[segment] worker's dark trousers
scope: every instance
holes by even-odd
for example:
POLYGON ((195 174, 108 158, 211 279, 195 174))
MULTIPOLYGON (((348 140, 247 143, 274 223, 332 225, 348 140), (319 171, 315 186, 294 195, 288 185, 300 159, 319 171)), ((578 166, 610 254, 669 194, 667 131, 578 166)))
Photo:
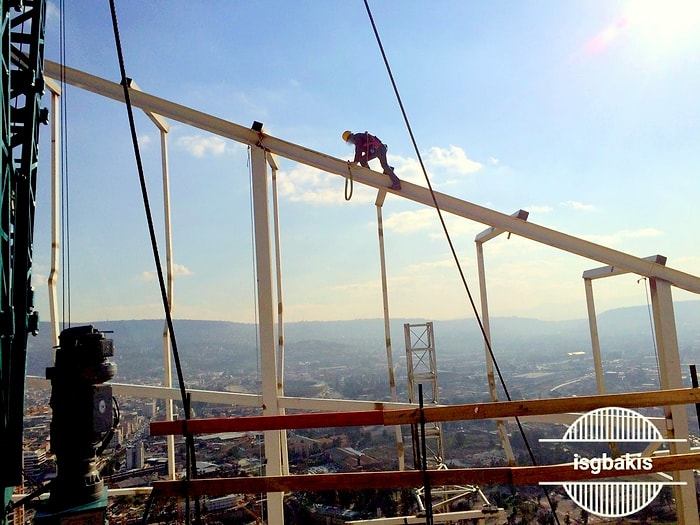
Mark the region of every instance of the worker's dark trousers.
POLYGON ((389 166, 386 155, 387 149, 385 145, 381 147, 376 149, 374 156, 379 159, 384 173, 388 175, 391 179, 393 184, 400 183, 400 181, 396 175, 394 174, 393 167, 389 166))

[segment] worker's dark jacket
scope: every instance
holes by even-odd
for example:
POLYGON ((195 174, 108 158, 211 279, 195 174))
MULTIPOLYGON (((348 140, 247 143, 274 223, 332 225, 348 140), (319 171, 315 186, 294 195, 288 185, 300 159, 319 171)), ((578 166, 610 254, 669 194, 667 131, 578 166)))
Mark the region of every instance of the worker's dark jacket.
POLYGON ((363 160, 370 160, 376 157, 381 150, 386 147, 377 137, 372 135, 367 132, 354 134, 353 140, 355 147, 355 162, 359 162, 363 156, 367 157, 363 160))

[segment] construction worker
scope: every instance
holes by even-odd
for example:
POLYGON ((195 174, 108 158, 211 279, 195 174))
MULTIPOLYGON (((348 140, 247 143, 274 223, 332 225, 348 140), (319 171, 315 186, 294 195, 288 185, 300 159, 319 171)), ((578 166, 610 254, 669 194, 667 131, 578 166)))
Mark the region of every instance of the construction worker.
POLYGON ((394 172, 393 167, 389 166, 386 158, 387 146, 380 141, 377 137, 372 135, 365 131, 364 133, 352 133, 350 130, 343 132, 342 137, 344 141, 355 146, 355 155, 352 163, 359 163, 364 167, 369 167, 368 162, 375 158, 379 159, 384 173, 390 177, 392 182, 389 188, 395 190, 401 190, 401 184, 399 179, 394 172))

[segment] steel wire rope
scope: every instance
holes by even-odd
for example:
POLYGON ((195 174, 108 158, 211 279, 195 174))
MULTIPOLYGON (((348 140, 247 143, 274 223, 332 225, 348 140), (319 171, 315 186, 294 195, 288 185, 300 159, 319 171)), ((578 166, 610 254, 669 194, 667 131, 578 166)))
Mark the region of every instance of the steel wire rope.
MULTIPOLYGON (((186 390, 183 375, 170 307, 159 252, 155 230, 136 130, 132 106, 129 91, 129 80, 126 74, 125 65, 119 32, 116 9, 114 0, 109 0, 113 28, 122 84, 137 168, 143 203, 148 225, 150 239, 166 321, 171 341, 173 356, 175 362, 185 419, 183 423, 183 432, 186 442, 186 460, 187 464, 186 473, 186 481, 197 478, 196 460, 193 436, 187 430, 187 422, 191 417, 190 397, 186 390)), ((186 498, 186 523, 190 522, 188 482, 185 486, 186 498)), ((195 496, 195 522, 200 523, 200 512, 199 497, 195 496)))
POLYGON ((60 177, 61 195, 60 199, 61 221, 61 258, 63 262, 61 270, 62 276, 62 320, 63 328, 71 327, 71 298, 70 225, 69 180, 68 120, 67 84, 65 79, 66 51, 65 42, 66 38, 65 19, 65 0, 60 0, 59 42, 61 102, 59 141, 62 152, 60 163, 60 177))
POLYGON ((661 381, 660 364, 656 339, 656 332, 653 320, 652 308, 649 296, 649 287, 651 283, 645 276, 637 280, 637 284, 644 280, 645 295, 647 306, 647 310, 652 342, 657 369, 657 379, 659 382, 659 386, 661 389, 661 381))
MULTIPOLYGON (((469 287, 463 270, 437 200, 414 135, 387 57, 369 5, 368 0, 363 0, 369 19, 389 77, 409 135, 415 152, 425 179, 453 258, 479 327, 484 341, 497 373, 505 395, 508 401, 512 400, 501 371, 494 354, 493 350, 469 287)), ((521 423, 520 418, 516 416, 515 419, 532 464, 537 465, 534 455, 521 423)), ((552 508, 553 506, 549 495, 545 489, 545 494, 552 508)), ((559 522, 556 512, 551 512, 558 524, 559 522)))

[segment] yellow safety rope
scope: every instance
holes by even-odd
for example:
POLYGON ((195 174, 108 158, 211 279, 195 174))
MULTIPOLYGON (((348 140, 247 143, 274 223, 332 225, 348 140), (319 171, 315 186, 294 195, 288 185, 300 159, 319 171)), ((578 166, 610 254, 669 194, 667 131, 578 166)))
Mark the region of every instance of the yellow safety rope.
POLYGON ((353 192, 354 182, 352 173, 351 168, 351 162, 347 160, 347 165, 349 176, 345 180, 345 200, 348 201, 352 198, 353 192), (347 191, 349 186, 349 192, 347 191))

